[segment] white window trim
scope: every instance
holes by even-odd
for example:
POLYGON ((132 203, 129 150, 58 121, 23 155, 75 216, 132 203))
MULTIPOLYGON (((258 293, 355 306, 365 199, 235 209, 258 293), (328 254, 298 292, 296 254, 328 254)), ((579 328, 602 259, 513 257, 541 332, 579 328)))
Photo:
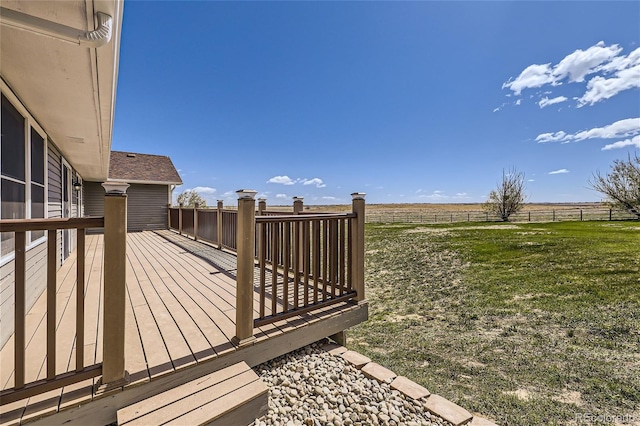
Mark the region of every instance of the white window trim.
MULTIPOLYGON (((25 120, 25 179, 24 183, 25 187, 25 216, 29 219, 31 216, 31 127, 43 138, 44 172, 44 218, 48 218, 48 137, 46 133, 18 98, 3 80, 0 79, 0 91, 18 112, 22 115, 25 120)), ((32 241, 30 231, 27 236, 25 251, 27 252, 32 249, 47 241, 47 233, 45 232, 44 236, 32 241)), ((0 258, 0 267, 15 259, 15 249, 13 252, 0 258)), ((21 181, 8 177, 4 177, 4 179, 22 183, 21 181)), ((39 182, 34 184, 40 186, 39 182)))

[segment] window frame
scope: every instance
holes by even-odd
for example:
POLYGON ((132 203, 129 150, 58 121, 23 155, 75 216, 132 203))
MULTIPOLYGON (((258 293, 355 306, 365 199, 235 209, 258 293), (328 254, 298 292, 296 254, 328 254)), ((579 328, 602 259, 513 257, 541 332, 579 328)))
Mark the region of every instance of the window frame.
MULTIPOLYGON (((48 218, 48 147, 49 139, 46 133, 18 98, 5 83, 4 80, 0 80, 0 92, 18 112, 24 118, 25 134, 24 142, 25 148, 25 178, 24 182, 2 174, 2 178, 11 181, 25 185, 25 219, 31 218, 32 212, 32 184, 44 189, 44 197, 43 201, 44 207, 43 218, 48 218), (43 162, 44 184, 32 181, 32 172, 31 168, 32 158, 31 146, 32 128, 43 140, 43 162)), ((26 242, 26 252, 43 243, 47 240, 47 236, 46 231, 42 237, 32 239, 31 232, 28 232, 26 242)), ((10 253, 0 257, 0 267, 11 261, 15 258, 15 249, 10 253)))

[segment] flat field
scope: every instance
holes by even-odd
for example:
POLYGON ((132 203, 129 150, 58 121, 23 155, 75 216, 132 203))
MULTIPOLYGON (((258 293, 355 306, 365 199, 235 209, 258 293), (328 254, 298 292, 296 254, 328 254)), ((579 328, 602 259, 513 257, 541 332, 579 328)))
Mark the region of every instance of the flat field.
POLYGON ((368 224, 366 230, 366 280, 370 311, 370 320, 350 330, 348 345, 399 374, 405 375, 466 408, 504 425, 593 424, 640 424, 640 222, 635 221, 510 224, 491 223, 424 225, 390 224, 368 224))

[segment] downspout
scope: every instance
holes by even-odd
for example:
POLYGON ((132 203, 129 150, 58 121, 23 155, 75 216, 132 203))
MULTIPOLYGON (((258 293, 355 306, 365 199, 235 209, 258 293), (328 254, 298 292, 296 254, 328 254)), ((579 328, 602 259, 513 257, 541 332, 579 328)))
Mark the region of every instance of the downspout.
POLYGON ((2 7, 0 7, 0 23, 7 26, 28 31, 78 45, 93 48, 97 48, 106 45, 111 40, 113 18, 109 15, 101 12, 97 12, 98 27, 92 31, 84 31, 55 22, 47 20, 2 7))

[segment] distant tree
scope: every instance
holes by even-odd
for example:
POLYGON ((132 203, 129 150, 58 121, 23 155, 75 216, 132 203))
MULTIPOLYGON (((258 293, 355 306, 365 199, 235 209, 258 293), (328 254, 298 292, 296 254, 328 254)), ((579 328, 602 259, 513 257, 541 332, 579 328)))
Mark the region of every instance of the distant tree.
POLYGON ((522 209, 526 200, 524 184, 524 173, 518 171, 513 167, 507 174, 503 168, 502 179, 497 185, 496 189, 491 191, 483 207, 489 213, 500 217, 502 221, 508 221, 510 216, 522 209))
POLYGON ((202 196, 198 192, 194 190, 187 190, 178 195, 177 200, 178 204, 182 203, 184 207, 194 207, 197 202, 201 208, 206 207, 206 202, 202 196))
POLYGON ((640 158, 636 152, 632 158, 630 153, 627 160, 614 160, 610 173, 604 176, 597 170, 589 181, 590 186, 607 197, 607 202, 614 208, 619 208, 624 209, 635 215, 640 220, 640 158))

